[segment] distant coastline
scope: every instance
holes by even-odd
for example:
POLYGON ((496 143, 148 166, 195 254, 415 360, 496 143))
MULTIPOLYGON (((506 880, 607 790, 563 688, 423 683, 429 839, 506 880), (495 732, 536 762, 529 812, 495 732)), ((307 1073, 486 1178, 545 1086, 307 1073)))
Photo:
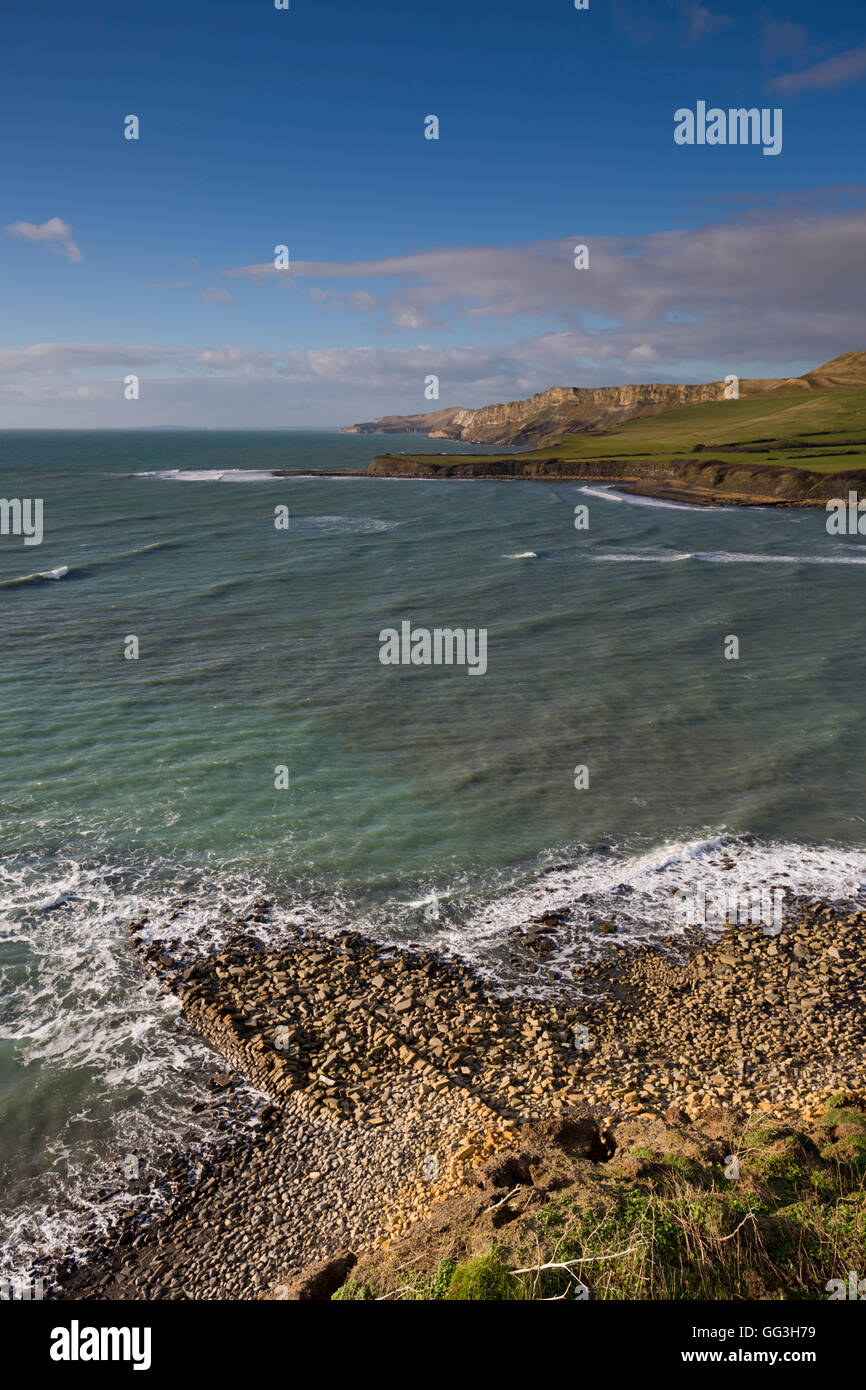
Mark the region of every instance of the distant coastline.
POLYGON ((614 484, 623 491, 702 506, 819 507, 854 490, 866 491, 866 351, 847 352, 797 379, 741 379, 732 374, 722 382, 680 385, 660 383, 603 387, 554 387, 525 399, 469 410, 458 406, 420 415, 390 416, 352 426, 343 432, 367 435, 410 434, 509 449, 508 455, 480 454, 381 453, 373 459, 367 472, 379 477, 569 480, 614 484))

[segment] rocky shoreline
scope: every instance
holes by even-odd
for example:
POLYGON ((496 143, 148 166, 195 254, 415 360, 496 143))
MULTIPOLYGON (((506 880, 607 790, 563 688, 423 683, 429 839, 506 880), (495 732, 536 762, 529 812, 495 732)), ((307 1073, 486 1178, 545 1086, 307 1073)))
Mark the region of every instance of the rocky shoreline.
POLYGON ((375 456, 366 470, 272 470, 275 478, 386 478, 393 481, 441 480, 487 482, 530 481, 561 481, 613 485, 621 492, 704 507, 824 508, 831 498, 846 497, 850 488, 866 493, 866 473, 860 471, 832 474, 769 465, 751 466, 709 459, 687 464, 672 462, 669 466, 636 471, 633 460, 578 461, 554 457, 528 461, 518 456, 463 463, 453 457, 439 464, 434 455, 409 456, 385 454, 375 456))
POLYGON ((619 490, 645 496, 703 506, 824 507, 830 499, 847 497, 849 489, 866 491, 866 473, 858 469, 833 474, 804 468, 750 462, 744 445, 743 459, 733 462, 701 454, 692 458, 636 461, 632 458, 577 459, 557 456, 554 449, 548 456, 531 458, 519 455, 464 460, 454 455, 438 461, 435 455, 376 455, 370 463, 367 476, 482 481, 576 481, 586 484, 612 484, 619 490))
POLYGON ((189 1161, 179 1154, 168 1201, 131 1208, 81 1265, 57 1269, 59 1298, 174 1299, 310 1297, 311 1267, 348 1272, 356 1258, 386 1252, 470 1187, 496 1156, 513 1152, 522 1128, 580 1115, 595 1125, 599 1162, 624 1123, 666 1120, 692 1126, 721 1111, 743 1122, 761 1115, 777 1123, 813 1124, 834 1090, 866 1087, 866 913, 808 901, 791 904, 779 935, 768 935, 761 926, 729 927, 718 937, 694 935, 681 951, 621 944, 612 922, 600 957, 561 970, 570 943, 567 911, 548 912, 514 929, 510 946, 513 970, 537 985, 554 955, 558 965, 542 998, 507 993, 462 962, 422 949, 397 949, 346 931, 330 935, 304 931, 275 951, 262 939, 270 905, 262 900, 218 953, 197 956, 184 942, 151 943, 146 919, 130 923, 130 936, 144 966, 180 999, 186 1020, 232 1068, 214 1082, 226 1096, 225 1143, 188 1178, 189 1161))
POLYGON ((487 482, 530 481, 567 481, 615 486, 621 492, 704 507, 824 508, 831 499, 847 497, 849 490, 866 492, 866 474, 861 470, 830 474, 801 468, 728 462, 710 458, 635 469, 634 460, 579 461, 554 457, 530 460, 515 456, 466 462, 453 457, 440 464, 432 454, 415 456, 383 454, 375 456, 366 470, 272 470, 274 478, 386 478, 393 481, 437 480, 487 482))

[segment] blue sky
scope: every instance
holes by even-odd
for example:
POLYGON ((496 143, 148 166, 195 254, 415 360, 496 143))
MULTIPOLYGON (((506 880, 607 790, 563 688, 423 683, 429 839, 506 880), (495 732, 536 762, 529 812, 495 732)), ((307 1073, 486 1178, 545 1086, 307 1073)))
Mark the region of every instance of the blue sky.
POLYGON ((796 0, 766 6, 705 0, 595 0, 582 12, 569 0, 419 4, 298 0, 279 12, 270 0, 151 0, 145 4, 10 1, 2 21, 4 166, 0 195, 0 427, 341 424, 387 412, 431 409, 422 389, 428 372, 440 376, 441 405, 478 405, 554 385, 794 374, 843 351, 865 346, 862 133, 866 128, 866 9, 850 0, 822 7, 796 0), (756 146, 681 147, 673 141, 674 111, 700 101, 721 107, 782 108, 783 152, 769 158, 756 146), (571 250, 576 241, 590 245, 590 269, 575 272, 571 250), (141 375, 141 400, 123 400, 125 374, 141 375), (275 245, 290 248, 291 271, 272 272, 275 245), (140 140, 122 138, 127 114, 141 118, 140 140), (424 140, 424 117, 439 117, 440 140, 424 140))

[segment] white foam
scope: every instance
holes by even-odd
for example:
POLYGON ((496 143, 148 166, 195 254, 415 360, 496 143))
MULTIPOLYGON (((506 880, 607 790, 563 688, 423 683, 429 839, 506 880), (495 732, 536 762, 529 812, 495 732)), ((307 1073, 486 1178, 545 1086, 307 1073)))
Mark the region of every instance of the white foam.
POLYGON ((676 563, 697 558, 694 552, 666 552, 654 553, 647 551, 631 551, 608 554, 594 554, 591 558, 596 561, 601 561, 615 563, 676 563))
POLYGON ((576 949, 594 954, 608 938, 597 931, 599 920, 617 923, 617 940, 651 938, 675 942, 689 931, 683 895, 701 886, 709 897, 723 889, 730 898, 781 888, 790 894, 866 905, 866 851, 781 843, 759 844, 722 835, 712 838, 669 842, 641 854, 587 852, 570 866, 537 874, 498 893, 492 900, 482 901, 458 924, 452 915, 438 935, 439 944, 484 963, 499 947, 511 929, 548 910, 567 910, 571 937, 564 959, 551 956, 549 964, 573 965, 576 949))
POLYGON ((132 476, 146 478, 156 478, 162 480, 186 482, 246 482, 279 481, 272 471, 235 469, 215 469, 193 470, 176 468, 172 469, 137 472, 132 476))
POLYGON ((736 511, 735 507, 703 506, 617 491, 614 487, 585 485, 578 489, 584 494, 608 501, 647 507, 654 507, 672 510, 684 510, 711 513, 736 511))
POLYGON ((42 572, 35 572, 0 581, 0 588, 11 587, 30 583, 41 580, 59 580, 65 577, 69 572, 69 567, 61 566, 56 569, 42 572))
POLYGON ((212 1051, 178 1020, 179 1002, 143 973, 123 926, 145 909, 154 917, 152 936, 168 939, 200 934, 197 949, 206 950, 251 901, 246 888, 230 901, 225 892, 203 893, 180 919, 170 920, 178 890, 159 886, 133 866, 84 865, 72 859, 45 861, 13 855, 0 860, 0 988, 4 1001, 4 1037, 12 1047, 11 1066, 28 1069, 36 1146, 26 1172, 7 1171, 5 1207, 0 1214, 0 1274, 33 1272, 40 1259, 68 1245, 81 1252, 90 1223, 103 1230, 112 1211, 130 1204, 120 1164, 124 1155, 139 1153, 153 1161, 146 1177, 158 1174, 159 1156, 172 1151, 179 1138, 192 1145, 212 1142, 215 1133, 210 1110, 212 1098, 203 1081, 217 1065, 212 1051), (100 1187, 119 1193, 109 1202, 92 1201, 100 1187), (196 1101, 203 1107, 196 1115, 189 1108, 196 1101), (134 892, 140 881, 147 891, 134 892))
POLYGON ((855 556, 800 554, 802 555, 721 551, 717 552, 673 552, 649 548, 607 554, 598 552, 591 557, 596 561, 612 563, 670 563, 688 560, 719 564, 794 564, 822 566, 845 566, 866 564, 866 556, 855 556))
POLYGON ((401 523, 376 518, 344 516, 316 516, 292 514, 290 522, 290 531, 296 533, 366 534, 389 531, 401 523))

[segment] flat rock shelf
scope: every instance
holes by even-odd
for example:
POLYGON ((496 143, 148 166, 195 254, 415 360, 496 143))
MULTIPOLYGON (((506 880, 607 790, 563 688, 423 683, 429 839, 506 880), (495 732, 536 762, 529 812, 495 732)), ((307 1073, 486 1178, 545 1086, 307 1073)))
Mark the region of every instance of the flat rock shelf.
MULTIPOLYGON (((203 955, 187 942, 150 942, 146 918, 130 923, 130 937, 145 967, 179 998, 186 1020, 233 1069, 211 1083, 226 1096, 225 1139, 189 1181, 180 1155, 169 1201, 132 1208, 96 1243, 87 1262, 57 1267, 55 1296, 68 1299, 241 1299, 328 1296, 309 1292, 311 1267, 345 1273, 359 1256, 391 1248, 439 1205, 472 1188, 497 1154, 512 1153, 525 1126, 584 1116, 598 1136, 598 1162, 615 1150, 617 1129, 634 1119, 694 1122, 721 1111, 808 1123, 838 1087, 863 1087, 866 1034, 866 914, 832 904, 800 902, 790 905, 779 935, 757 926, 731 926, 715 936, 697 933, 671 947, 620 945, 613 926, 602 957, 574 965, 572 978, 530 998, 484 979, 465 962, 427 950, 389 947, 349 930, 328 935, 303 930, 276 951, 261 939, 270 904, 260 900, 219 951, 203 955)), ((536 990, 549 952, 561 962, 567 923, 548 915, 513 931, 510 949, 517 978, 523 962, 536 990)))

